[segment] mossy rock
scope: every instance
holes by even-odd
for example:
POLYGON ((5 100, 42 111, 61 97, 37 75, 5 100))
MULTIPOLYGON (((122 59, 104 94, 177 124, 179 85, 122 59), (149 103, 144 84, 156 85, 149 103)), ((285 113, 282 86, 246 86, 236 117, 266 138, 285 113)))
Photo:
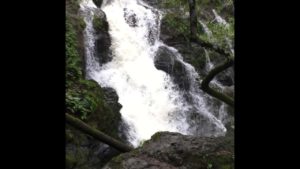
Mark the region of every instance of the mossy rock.
POLYGON ((199 137, 183 135, 178 133, 166 132, 158 132, 152 136, 150 140, 142 146, 132 151, 118 156, 112 159, 103 169, 124 169, 129 167, 127 166, 134 166, 135 169, 150 169, 154 166, 159 169, 169 168, 170 169, 180 168, 191 169, 197 168, 198 169, 233 169, 234 165, 233 150, 233 146, 231 143, 233 140, 233 138, 229 138, 221 137, 217 138, 203 137, 199 137))
POLYGON ((71 154, 66 154, 65 165, 66 165, 66 169, 70 169, 75 167, 73 166, 76 166, 77 162, 76 163, 77 160, 75 156, 76 155, 69 153, 71 154))
POLYGON ((98 32, 102 32, 100 31, 104 32, 107 32, 108 30, 108 23, 105 18, 104 18, 100 16, 95 15, 93 19, 93 26, 97 33, 98 32))
POLYGON ((155 141, 159 140, 160 136, 161 136, 162 132, 156 132, 155 134, 151 136, 151 140, 154 141, 155 141))
POLYGON ((67 15, 69 13, 77 14, 78 11, 80 7, 80 1, 82 0, 66 0, 66 11, 67 15))

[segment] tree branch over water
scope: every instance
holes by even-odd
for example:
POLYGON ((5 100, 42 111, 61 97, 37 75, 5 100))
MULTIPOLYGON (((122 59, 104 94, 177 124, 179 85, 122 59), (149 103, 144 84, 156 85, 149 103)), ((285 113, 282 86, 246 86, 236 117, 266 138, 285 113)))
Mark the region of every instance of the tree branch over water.
POLYGON ((233 107, 234 106, 234 102, 233 98, 230 97, 226 95, 215 90, 209 86, 210 81, 218 74, 228 68, 234 65, 234 60, 232 59, 226 59, 226 61, 212 69, 208 74, 203 80, 201 84, 201 89, 210 95, 220 100, 233 107))
POLYGON ((80 120, 66 113, 65 115, 66 117, 66 122, 70 125, 79 130, 87 134, 104 143, 109 145, 122 152, 128 152, 132 150, 133 150, 133 148, 113 138, 98 130, 93 128, 87 124, 80 120))

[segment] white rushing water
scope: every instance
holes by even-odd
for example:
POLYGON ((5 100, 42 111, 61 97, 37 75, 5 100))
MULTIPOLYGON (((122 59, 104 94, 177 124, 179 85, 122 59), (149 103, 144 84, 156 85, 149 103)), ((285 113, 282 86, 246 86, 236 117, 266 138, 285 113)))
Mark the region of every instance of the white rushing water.
POLYGON ((212 35, 212 33, 205 23, 203 22, 199 19, 198 21, 204 30, 204 31, 210 38, 212 35))
POLYGON ((188 112, 193 108, 215 126, 215 132, 211 135, 218 135, 226 133, 226 129, 221 121, 209 112, 206 103, 205 98, 199 88, 197 80, 199 76, 191 65, 182 61, 182 57, 175 48, 169 47, 159 40, 161 12, 147 5, 140 0, 123 0, 103 1, 102 8, 106 15, 107 20, 109 24, 109 32, 112 42, 111 48, 113 60, 101 66, 95 58, 95 32, 92 25, 92 20, 94 12, 97 8, 91 0, 84 0, 81 4, 81 9, 84 19, 87 24, 85 31, 85 42, 87 69, 88 77, 93 79, 99 83, 102 87, 110 87, 116 90, 119 97, 119 103, 123 106, 120 112, 124 121, 129 125, 128 139, 134 146, 138 146, 141 141, 148 139, 155 133, 159 131, 166 131, 179 132, 183 134, 193 134, 196 132, 190 128, 198 124, 191 124, 187 119, 188 112), (191 87, 188 92, 192 99, 189 104, 183 97, 183 92, 178 89, 173 82, 169 74, 157 69, 154 64, 154 56, 161 45, 173 52, 175 57, 186 67, 190 81, 191 87), (126 21, 124 14, 133 16, 135 20, 126 21))

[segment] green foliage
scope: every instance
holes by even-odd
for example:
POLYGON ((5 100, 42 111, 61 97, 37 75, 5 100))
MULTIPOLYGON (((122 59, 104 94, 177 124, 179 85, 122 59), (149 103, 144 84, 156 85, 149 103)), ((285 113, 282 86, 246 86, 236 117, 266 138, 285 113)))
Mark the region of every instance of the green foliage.
POLYGON ((231 17, 229 21, 227 27, 224 25, 216 23, 208 23, 207 26, 210 30, 212 32, 212 36, 208 36, 207 34, 201 33, 203 34, 198 34, 199 38, 203 40, 219 46, 228 50, 229 48, 226 38, 227 38, 232 41, 234 40, 234 19, 232 18, 231 17))
MULTIPOLYGON (((66 111, 75 114, 83 120, 85 120, 90 113, 96 110, 99 101, 99 97, 97 96, 97 92, 93 93, 93 89, 97 88, 94 83, 83 79, 83 72, 82 70, 83 58, 84 57, 80 56, 79 49, 80 35, 85 26, 84 21, 80 18, 72 18, 71 15, 74 11, 69 11, 71 13, 67 13, 66 26, 65 42, 66 58, 66 111)), ((68 2, 72 4, 67 8, 74 8, 77 1, 73 1, 68 2)))
POLYGON ((66 101, 67 111, 71 111, 70 112, 75 114, 79 114, 80 118, 83 120, 85 120, 88 114, 91 113, 94 108, 92 104, 93 103, 89 101, 92 99, 88 99, 81 97, 79 94, 81 93, 77 93, 73 91, 71 91, 66 93, 66 101))
POLYGON ((103 106, 103 95, 100 87, 95 81, 81 79, 77 81, 72 83, 72 84, 68 89, 67 87, 66 96, 66 107, 67 111, 74 114, 78 116, 83 120, 86 120, 88 115, 89 115, 97 110, 99 106, 103 106))
POLYGON ((66 0, 66 12, 69 13, 77 13, 77 12, 80 7, 80 5, 79 5, 81 0, 66 0))
POLYGON ((185 9, 189 8, 188 7, 188 1, 184 0, 163 0, 161 4, 161 7, 164 8, 170 9, 171 8, 175 9, 181 7, 185 9))
POLYGON ((66 76, 67 80, 74 80, 79 79, 80 76, 82 76, 82 72, 80 70, 80 66, 82 63, 82 61, 80 59, 79 53, 77 49, 78 47, 77 36, 75 31, 71 23, 67 20, 66 25, 66 67, 66 76))
POLYGON ((172 13, 169 13, 164 16, 164 20, 167 25, 167 28, 171 29, 168 31, 172 31, 175 34, 183 36, 186 40, 188 39, 189 35, 189 21, 185 19, 184 19, 177 15, 172 13))
MULTIPOLYGON (((228 28, 222 25, 215 22, 211 22, 213 18, 212 9, 215 9, 218 13, 227 6, 233 6, 233 0, 196 0, 196 9, 198 18, 202 21, 207 24, 207 27, 212 31, 212 36, 208 36, 199 25, 197 30, 198 35, 201 39, 229 50, 229 47, 226 38, 232 41, 234 40, 234 16, 227 16, 228 28)), ((176 34, 183 35, 187 41, 190 33, 189 26, 189 17, 186 18, 182 16, 189 12, 188 1, 178 0, 165 0, 161 3, 162 8, 166 9, 171 10, 171 12, 167 12, 164 18, 165 22, 167 25, 166 27, 176 34)))

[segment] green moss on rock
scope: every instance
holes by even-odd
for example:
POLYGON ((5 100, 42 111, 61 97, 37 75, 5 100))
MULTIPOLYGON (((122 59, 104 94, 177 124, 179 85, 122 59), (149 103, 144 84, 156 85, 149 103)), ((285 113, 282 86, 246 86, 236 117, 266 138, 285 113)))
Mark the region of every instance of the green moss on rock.
POLYGON ((95 15, 93 19, 93 25, 94 29, 98 32, 100 31, 107 32, 108 30, 108 22, 104 19, 100 17, 95 15))
POLYGON ((65 161, 66 163, 65 162, 66 168, 73 168, 76 164, 76 159, 74 155, 75 154, 67 154, 66 157, 65 161))

